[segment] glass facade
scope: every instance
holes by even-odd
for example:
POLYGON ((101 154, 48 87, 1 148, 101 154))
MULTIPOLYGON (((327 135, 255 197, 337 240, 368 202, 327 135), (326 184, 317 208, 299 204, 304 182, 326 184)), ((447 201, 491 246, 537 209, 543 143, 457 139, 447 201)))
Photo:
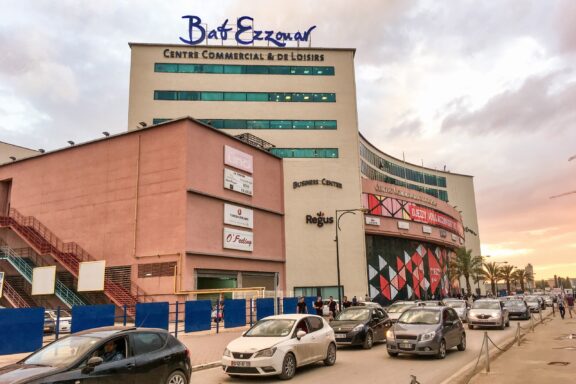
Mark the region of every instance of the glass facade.
POLYGON ((334 148, 273 148, 269 150, 273 154, 279 157, 286 158, 338 158, 339 154, 338 149, 334 148))
MULTIPOLYGON (((337 129, 337 120, 259 120, 227 119, 199 119, 199 121, 218 129, 293 129, 312 130, 316 129, 321 130, 333 130, 337 129)), ((153 124, 156 125, 171 120, 167 118, 153 118, 153 124)))
POLYGON ((154 100, 183 101, 236 101, 261 102, 336 102, 336 97, 335 93, 322 93, 266 92, 229 92, 207 91, 182 91, 154 90, 154 100))
POLYGON ((255 74, 278 75, 300 75, 323 76, 334 76, 335 72, 334 67, 330 66, 282 66, 260 65, 231 65, 209 64, 189 64, 167 63, 155 63, 154 68, 154 72, 167 73, 193 73, 216 74, 255 74))

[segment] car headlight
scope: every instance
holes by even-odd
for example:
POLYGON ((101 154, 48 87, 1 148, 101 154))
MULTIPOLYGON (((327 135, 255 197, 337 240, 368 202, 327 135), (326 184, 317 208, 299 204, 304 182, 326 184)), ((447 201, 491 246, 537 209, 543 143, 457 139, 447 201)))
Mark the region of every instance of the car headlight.
POLYGON ((500 313, 496 312, 495 312, 491 314, 491 317, 494 318, 498 318, 500 317, 500 313))
POLYGON ((352 329, 353 332, 357 332, 361 331, 364 327, 364 325, 362 324, 360 324, 358 325, 352 329))
POLYGON ((386 339, 389 341, 393 341, 395 340, 395 336, 393 331, 392 330, 388 330, 386 334, 386 339))
POLYGON ((434 339, 436 333, 434 330, 433 332, 429 332, 421 335, 420 340, 423 341, 428 341, 434 339))
POLYGON ((254 355, 255 358, 262 357, 272 357, 274 354, 277 348, 276 347, 272 347, 274 348, 265 349, 258 352, 254 355))
POLYGON ((227 348, 225 348, 223 355, 226 357, 231 357, 231 353, 229 349, 227 348))

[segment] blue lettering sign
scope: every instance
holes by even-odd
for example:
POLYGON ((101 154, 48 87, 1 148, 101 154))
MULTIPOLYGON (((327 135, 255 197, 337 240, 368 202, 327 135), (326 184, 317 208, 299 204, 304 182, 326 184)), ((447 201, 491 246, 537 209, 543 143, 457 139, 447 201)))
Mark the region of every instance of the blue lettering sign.
MULTIPOLYGON (((289 41, 308 42, 312 31, 317 28, 314 25, 304 32, 298 31, 294 33, 269 30, 257 30, 253 28, 254 18, 247 16, 243 16, 237 19, 235 38, 236 42, 241 45, 252 45, 257 41, 262 41, 270 43, 278 47, 285 47, 289 41)), ((218 28, 207 30, 202 24, 201 17, 190 15, 182 16, 182 18, 188 20, 188 34, 187 38, 180 37, 179 39, 184 43, 190 45, 197 45, 209 40, 220 40, 224 41, 228 39, 228 33, 234 29, 228 25, 229 20, 227 18, 218 28), (198 37, 194 38, 195 34, 198 37)))

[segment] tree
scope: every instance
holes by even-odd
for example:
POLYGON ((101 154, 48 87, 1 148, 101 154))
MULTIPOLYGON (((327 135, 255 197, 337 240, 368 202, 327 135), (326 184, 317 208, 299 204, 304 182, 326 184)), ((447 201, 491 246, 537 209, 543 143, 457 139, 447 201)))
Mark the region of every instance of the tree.
POLYGON ((514 272, 514 277, 520 284, 521 289, 524 293, 525 288, 526 274, 526 273, 524 269, 516 269, 514 272))
POLYGON ((475 275, 480 273, 482 266, 483 259, 482 256, 472 256, 472 250, 470 249, 467 250, 463 247, 456 250, 455 256, 451 264, 451 269, 455 275, 459 278, 462 276, 465 278, 466 284, 467 293, 471 294, 470 276, 475 275))
POLYGON ((513 278, 514 274, 515 267, 511 265, 505 265, 500 268, 501 278, 502 279, 506 282, 506 284, 508 295, 510 295, 511 289, 510 283, 513 278))
POLYGON ((554 287, 557 288, 560 286, 559 284, 557 275, 554 275, 554 287))
POLYGON ((549 287, 548 283, 543 279, 540 281, 536 282, 536 286, 535 287, 539 289, 543 289, 543 290, 549 287))
POLYGON ((565 284, 565 288, 572 288, 572 286, 570 278, 567 276, 565 280, 564 279, 565 284))
POLYGON ((484 262, 483 265, 484 268, 482 272, 486 279, 490 281, 491 285, 492 293, 496 297, 496 285, 499 280, 501 280, 501 269, 496 262, 484 262))

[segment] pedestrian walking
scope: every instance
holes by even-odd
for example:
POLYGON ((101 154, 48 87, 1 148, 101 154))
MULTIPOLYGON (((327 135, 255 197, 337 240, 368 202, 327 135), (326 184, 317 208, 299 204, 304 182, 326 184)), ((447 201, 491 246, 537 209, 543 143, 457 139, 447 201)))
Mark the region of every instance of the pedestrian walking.
POLYGON ((572 314, 574 310, 574 297, 570 294, 565 297, 566 305, 568 309, 568 312, 570 316, 570 318, 574 318, 572 314))
POLYGON ((352 302, 352 306, 356 306, 358 305, 358 301, 356 297, 357 296, 353 296, 352 302))
POLYGON ((308 313, 307 306, 305 300, 305 299, 303 296, 299 298, 296 308, 298 314, 306 314, 308 313))
POLYGON ((323 315, 323 305, 324 307, 323 301, 321 296, 318 296, 316 301, 314 303, 314 307, 316 311, 316 315, 321 316, 323 315))
POLYGON ((353 304, 348 300, 347 296, 343 296, 343 300, 342 305, 344 309, 348 308, 353 304))
POLYGON ((333 300, 333 296, 331 296, 330 295, 328 305, 330 317, 335 318, 337 314, 337 303, 333 300))
POLYGON ((559 299, 558 302, 558 306, 560 314, 562 319, 564 319, 565 315, 565 309, 564 305, 563 300, 559 299))

